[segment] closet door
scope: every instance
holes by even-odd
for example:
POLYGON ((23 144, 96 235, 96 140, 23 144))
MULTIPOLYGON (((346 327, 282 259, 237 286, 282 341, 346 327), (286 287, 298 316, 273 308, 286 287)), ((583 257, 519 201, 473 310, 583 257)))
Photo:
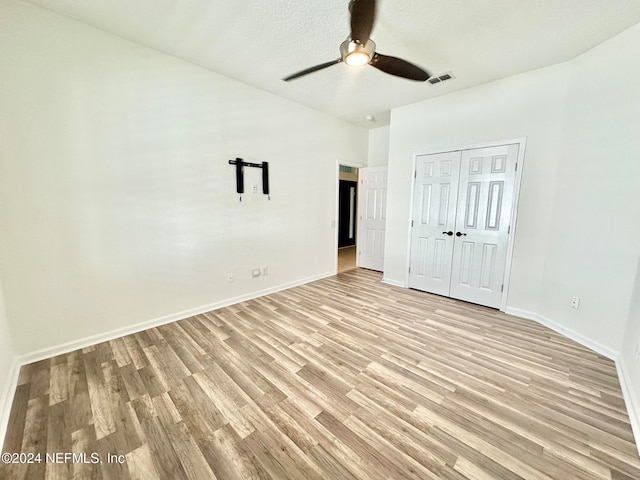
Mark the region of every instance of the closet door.
POLYGON ((461 152, 417 156, 414 192, 410 260, 409 287, 421 290, 449 296, 454 240, 455 222, 461 152))
POLYGON ((455 240, 452 266, 450 296, 459 299, 492 307, 499 308, 501 300, 507 252, 509 229, 513 199, 518 145, 507 145, 503 146, 462 151, 455 229, 455 240))

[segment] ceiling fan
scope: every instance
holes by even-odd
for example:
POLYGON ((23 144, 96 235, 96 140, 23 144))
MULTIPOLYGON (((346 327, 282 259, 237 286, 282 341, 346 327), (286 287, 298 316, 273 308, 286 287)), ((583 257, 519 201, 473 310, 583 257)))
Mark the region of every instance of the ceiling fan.
POLYGON ((308 68, 293 74, 282 80, 289 81, 342 62, 350 66, 357 66, 370 65, 386 73, 416 81, 426 81, 431 77, 430 73, 415 65, 399 58, 383 55, 375 51, 376 46, 370 36, 375 20, 376 0, 350 0, 349 7, 351 15, 351 34, 340 46, 340 58, 308 68))

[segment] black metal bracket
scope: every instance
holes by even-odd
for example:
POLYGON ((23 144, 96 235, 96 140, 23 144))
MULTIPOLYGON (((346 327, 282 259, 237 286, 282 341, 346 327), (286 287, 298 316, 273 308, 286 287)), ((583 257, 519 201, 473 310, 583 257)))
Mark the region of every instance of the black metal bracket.
POLYGON ((234 160, 229 160, 229 164, 236 165, 236 178, 237 192, 240 196, 240 201, 242 201, 242 194, 244 194, 244 175, 243 168, 245 167, 262 168, 262 184, 263 194, 267 195, 270 201, 269 178, 269 166, 268 162, 255 163, 245 162, 242 158, 237 158, 234 160))

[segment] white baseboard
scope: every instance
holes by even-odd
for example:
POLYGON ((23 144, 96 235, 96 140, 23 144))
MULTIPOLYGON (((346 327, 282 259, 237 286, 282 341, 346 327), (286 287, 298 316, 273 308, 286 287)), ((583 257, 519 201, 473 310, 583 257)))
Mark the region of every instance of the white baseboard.
POLYGON ((0 450, 4 441, 7 429, 14 396, 17 386, 19 376, 20 366, 21 366, 16 357, 14 357, 11 364, 5 385, 2 386, 2 390, 0 393, 0 450))
POLYGON ((629 374, 621 355, 617 352, 609 348, 555 322, 543 316, 530 311, 514 308, 507 307, 505 313, 537 322, 549 328, 614 361, 615 362, 623 396, 629 417, 637 448, 640 455, 640 392, 634 392, 629 374))
POLYGON ((0 393, 0 442, 3 442, 6 433, 14 395, 16 390, 21 366, 49 358, 127 335, 187 318, 231 305, 274 293, 335 275, 334 271, 322 274, 253 292, 240 296, 224 300, 211 304, 187 310, 106 332, 75 340, 24 354, 14 357, 7 380, 0 393))
POLYGON ((408 288, 408 287, 405 283, 383 277, 382 279, 382 283, 393 286, 403 288, 408 288))
POLYGON ((20 355, 17 359, 19 365, 24 365, 59 355, 107 341, 180 320, 242 302, 288 289, 335 275, 334 271, 311 277, 253 292, 240 296, 187 310, 117 329, 79 339, 20 355))
POLYGON ((522 318, 529 319, 541 324, 586 347, 589 348, 611 360, 616 361, 620 353, 616 351, 562 325, 546 317, 533 312, 516 308, 507 307, 505 313, 522 318))
POLYGON ((633 389, 629 373, 621 355, 616 361, 616 365, 619 379, 627 410, 639 455, 640 453, 640 392, 634 392, 633 389))
MULTIPOLYGON (((284 284, 207 305, 161 317, 107 332, 87 337, 14 357, 7 381, 3 387, 0 397, 0 441, 4 441, 13 399, 13 395, 16 389, 21 366, 30 363, 66 353, 134 333, 249 300, 274 293, 335 275, 334 271, 323 274, 284 284)), ((612 350, 539 314, 521 309, 508 307, 505 313, 538 322, 616 362, 617 370, 635 438, 640 454, 640 406, 636 397, 633 393, 627 370, 618 352, 612 350)), ((382 282, 396 287, 407 288, 405 284, 394 280, 383 278, 382 282)))

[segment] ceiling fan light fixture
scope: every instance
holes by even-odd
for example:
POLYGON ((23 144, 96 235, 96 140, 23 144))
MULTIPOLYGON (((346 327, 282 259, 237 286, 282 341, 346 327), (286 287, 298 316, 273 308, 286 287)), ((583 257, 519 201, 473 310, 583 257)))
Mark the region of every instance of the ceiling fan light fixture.
POLYGON ((370 63, 375 50, 375 43, 369 39, 364 45, 358 42, 348 39, 340 45, 340 50, 342 59, 347 65, 356 67, 366 65, 370 63))
POLYGON ((335 60, 316 65, 288 76, 282 80, 289 81, 332 66, 341 63, 356 67, 369 65, 384 73, 411 80, 424 82, 430 78, 430 73, 416 65, 399 58, 381 54, 376 51, 376 44, 369 38, 374 26, 376 11, 376 0, 353 0, 349 3, 351 32, 347 39, 340 46, 340 57, 335 60))
POLYGON ((358 51, 350 53, 345 57, 344 61, 347 65, 352 66, 361 66, 365 65, 369 63, 371 59, 369 55, 364 52, 358 51))

